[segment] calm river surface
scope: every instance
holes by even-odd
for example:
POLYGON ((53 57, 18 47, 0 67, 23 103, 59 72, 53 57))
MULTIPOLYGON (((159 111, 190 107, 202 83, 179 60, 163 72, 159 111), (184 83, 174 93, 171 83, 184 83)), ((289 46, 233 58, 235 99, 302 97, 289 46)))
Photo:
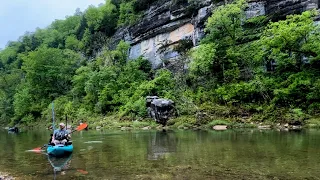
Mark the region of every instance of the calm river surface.
POLYGON ((46 155, 26 151, 47 143, 51 131, 30 131, 17 134, 10 134, 6 131, 0 130, 0 172, 7 172, 19 179, 193 179, 320 179, 320 130, 306 130, 299 132, 281 132, 269 130, 262 131, 256 130, 200 131, 185 130, 181 131, 97 131, 93 130, 73 133, 74 152, 70 157, 62 159, 49 159, 46 155), (55 175, 53 165, 58 171, 55 175))

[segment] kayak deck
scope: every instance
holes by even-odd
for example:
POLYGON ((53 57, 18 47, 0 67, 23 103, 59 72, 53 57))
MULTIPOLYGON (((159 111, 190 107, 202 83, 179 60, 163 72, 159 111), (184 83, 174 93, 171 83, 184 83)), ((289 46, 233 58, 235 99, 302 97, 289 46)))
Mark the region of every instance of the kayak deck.
POLYGON ((54 156, 57 157, 65 156, 70 155, 73 151, 73 146, 72 144, 70 145, 50 145, 47 147, 47 151, 48 155, 54 156))

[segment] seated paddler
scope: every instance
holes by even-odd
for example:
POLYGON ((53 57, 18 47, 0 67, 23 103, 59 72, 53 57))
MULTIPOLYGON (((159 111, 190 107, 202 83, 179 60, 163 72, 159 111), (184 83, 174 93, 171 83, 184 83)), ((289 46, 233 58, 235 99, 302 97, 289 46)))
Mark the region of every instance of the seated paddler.
POLYGON ((54 143, 56 145, 61 144, 65 145, 71 138, 70 132, 66 129, 66 127, 64 123, 60 123, 59 125, 59 129, 55 130, 53 135, 52 138, 52 143, 54 143))

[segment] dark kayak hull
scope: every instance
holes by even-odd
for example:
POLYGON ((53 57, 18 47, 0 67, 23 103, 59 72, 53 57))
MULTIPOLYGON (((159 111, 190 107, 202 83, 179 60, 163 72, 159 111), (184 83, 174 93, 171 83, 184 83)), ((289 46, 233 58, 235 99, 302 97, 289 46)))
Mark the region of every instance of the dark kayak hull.
POLYGON ((72 144, 70 145, 66 145, 68 146, 62 145, 48 146, 47 149, 47 154, 51 156, 57 157, 61 157, 69 155, 73 152, 73 146, 72 144))

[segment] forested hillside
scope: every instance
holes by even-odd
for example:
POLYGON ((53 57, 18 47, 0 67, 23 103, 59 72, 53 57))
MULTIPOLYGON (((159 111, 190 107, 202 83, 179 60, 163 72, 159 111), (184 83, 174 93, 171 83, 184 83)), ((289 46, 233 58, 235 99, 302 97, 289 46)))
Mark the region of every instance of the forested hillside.
MULTIPOLYGON (((118 28, 135 24, 155 0, 112 0, 99 7, 91 6, 83 12, 78 11, 64 20, 57 20, 45 29, 38 29, 32 33, 27 33, 15 41, 9 42, 5 49, 0 51, 0 116, 0 125, 15 124, 31 125, 40 121, 51 121, 51 102, 54 101, 57 120, 63 120, 66 114, 73 121, 85 120, 98 121, 109 115, 113 115, 122 120, 134 120, 146 118, 145 96, 154 95, 174 100, 177 105, 178 114, 183 118, 172 120, 171 124, 184 125, 203 125, 222 118, 230 121, 253 122, 278 122, 285 123, 304 122, 320 115, 320 36, 319 26, 313 20, 317 15, 317 11, 307 11, 301 14, 290 15, 285 19, 274 22, 267 15, 247 19, 245 15, 247 4, 245 0, 240 0, 215 8, 212 15, 206 23, 205 36, 198 47, 191 47, 189 40, 182 40, 174 49, 181 55, 176 60, 176 68, 152 69, 149 61, 142 58, 128 60, 128 52, 130 45, 123 41, 114 47, 112 36, 118 28)), ((172 4, 183 3, 192 6, 197 0, 173 0, 172 4)))

